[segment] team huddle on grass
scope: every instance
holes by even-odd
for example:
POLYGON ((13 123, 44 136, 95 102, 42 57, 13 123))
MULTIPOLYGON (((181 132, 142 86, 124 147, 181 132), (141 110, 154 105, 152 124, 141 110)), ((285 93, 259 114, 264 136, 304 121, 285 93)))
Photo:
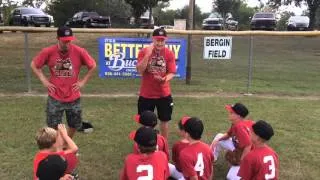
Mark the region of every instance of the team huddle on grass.
MULTIPOLYGON (((224 106, 228 113, 231 126, 225 133, 212 132, 215 136, 211 144, 207 144, 201 140, 205 126, 201 118, 192 116, 184 116, 178 121, 179 132, 181 139, 173 144, 170 152, 168 143, 169 131, 169 122, 172 118, 174 104, 169 83, 176 73, 175 57, 172 51, 164 46, 168 36, 163 28, 155 29, 152 35, 152 44, 139 51, 136 69, 141 75, 141 83, 140 92, 137 104, 138 113, 134 119, 142 126, 128 135, 134 141, 133 152, 127 156, 119 176, 120 180, 164 180, 169 178, 180 180, 186 179, 195 180, 204 180, 215 179, 214 173, 217 160, 224 150, 225 158, 229 163, 230 168, 226 178, 232 180, 258 180, 262 179, 271 180, 279 180, 279 162, 277 154, 265 143, 274 135, 271 125, 262 120, 254 121, 246 119, 249 112, 246 106, 240 103, 224 106), (158 124, 160 131, 156 130, 158 124), (157 115, 153 112, 157 109, 157 115)), ((48 127, 41 128, 36 135, 36 139, 39 149, 34 159, 33 180, 63 180, 80 179, 77 169, 78 163, 78 148, 72 139, 76 131, 84 131, 84 125, 80 103, 80 90, 88 81, 96 67, 95 61, 85 49, 71 43, 75 38, 70 27, 60 27, 57 31, 58 44, 43 49, 32 61, 31 66, 34 72, 48 90, 47 106, 46 110, 48 127), (50 79, 46 77, 42 71, 44 65, 48 65, 50 72, 50 79), (81 66, 86 66, 88 70, 81 80, 79 76, 81 66), (62 123, 62 117, 65 112, 68 129, 62 123)))

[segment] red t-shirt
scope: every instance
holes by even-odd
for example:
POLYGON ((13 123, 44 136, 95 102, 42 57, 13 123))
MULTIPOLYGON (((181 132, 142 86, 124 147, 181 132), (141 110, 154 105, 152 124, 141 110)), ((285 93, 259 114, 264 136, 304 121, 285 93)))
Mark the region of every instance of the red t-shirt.
POLYGON ((64 151, 54 152, 42 152, 40 151, 35 155, 33 163, 33 179, 36 180, 38 179, 36 175, 36 174, 38 167, 39 163, 49 155, 52 155, 57 154, 65 158, 67 162, 67 168, 65 172, 66 173, 72 173, 74 169, 75 169, 78 164, 78 160, 77 156, 73 153, 64 154, 66 153, 64 151))
MULTIPOLYGON (((155 76, 159 76, 163 77, 167 74, 170 73, 176 73, 176 69, 175 56, 173 52, 169 49, 168 48, 164 48, 157 52, 154 50, 150 58, 146 69, 142 76, 142 81, 140 89, 140 96, 147 98, 157 98, 169 96, 171 94, 170 83, 168 82, 162 83, 155 79, 155 76)), ((142 61, 145 54, 145 52, 146 48, 142 48, 144 49, 141 49, 138 55, 138 63, 142 61)))
POLYGON ((240 165, 240 170, 239 168, 238 176, 242 177, 243 180, 266 180, 264 179, 273 180, 278 180, 279 174, 279 163, 278 156, 270 147, 266 146, 264 147, 256 147, 245 156, 240 165))
POLYGON ((149 154, 136 154, 134 153, 130 154, 126 157, 124 167, 122 171, 120 179, 123 180, 136 180, 139 178, 143 179, 143 177, 145 178, 149 177, 149 179, 160 180, 166 180, 169 176, 170 174, 168 166, 168 161, 165 154, 161 151, 156 151, 156 152, 149 154))
POLYGON ((238 148, 242 149, 249 145, 251 145, 251 141, 250 134, 252 130, 252 125, 254 122, 250 120, 242 120, 234 124, 233 123, 227 133, 231 137, 234 144, 236 148, 238 148))
MULTIPOLYGON (((157 151, 161 151, 165 153, 167 156, 168 161, 169 159, 169 152, 168 143, 166 139, 161 135, 158 134, 157 137, 157 151)), ((139 153, 139 150, 138 145, 139 144, 135 143, 134 144, 133 152, 135 153, 139 153)))
POLYGON ((56 92, 48 92, 49 96, 50 96, 59 101, 66 102, 72 102, 80 97, 80 91, 72 91, 72 85, 77 82, 79 78, 79 74, 81 66, 84 65, 89 69, 93 67, 96 63, 94 59, 90 56, 86 50, 74 44, 70 44, 70 48, 67 54, 63 54, 58 50, 58 45, 54 45, 43 49, 33 60, 34 64, 35 64, 36 68, 41 68, 45 65, 49 66, 50 76, 49 81, 57 87, 56 92))
POLYGON ((180 166, 179 156, 182 150, 190 144, 182 141, 179 141, 175 143, 172 148, 172 160, 175 164, 176 169, 181 172, 181 164, 180 166))
POLYGON ((211 151, 209 145, 206 144, 202 142, 196 142, 198 143, 191 144, 183 149, 179 155, 179 159, 181 167, 181 171, 183 175, 186 179, 190 179, 190 177, 197 176, 199 180, 207 180, 211 178, 213 174, 213 166, 212 162, 213 160, 213 156, 211 151))

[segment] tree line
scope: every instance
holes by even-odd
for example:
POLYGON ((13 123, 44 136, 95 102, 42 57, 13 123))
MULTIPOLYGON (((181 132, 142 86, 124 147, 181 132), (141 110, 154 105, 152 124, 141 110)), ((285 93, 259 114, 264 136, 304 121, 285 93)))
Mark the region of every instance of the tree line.
MULTIPOLYGON (((147 9, 152 14, 155 20, 155 25, 173 25, 174 19, 187 19, 188 17, 189 6, 187 5, 180 9, 172 10, 165 10, 170 4, 170 0, 23 0, 22 5, 37 8, 43 7, 46 12, 54 17, 56 27, 62 25, 77 12, 82 11, 95 11, 102 15, 111 17, 112 25, 114 27, 128 27, 129 18, 133 17, 137 20, 147 9)), ((308 11, 304 13, 310 17, 310 28, 319 27, 320 15, 320 0, 288 0, 284 1, 278 0, 269 0, 267 4, 263 4, 259 7, 252 8, 247 5, 245 0, 212 0, 212 4, 208 4, 212 7, 212 11, 220 13, 224 19, 230 12, 235 20, 236 19, 239 23, 239 29, 249 29, 250 23, 250 19, 255 12, 263 10, 267 7, 274 11, 275 11, 282 5, 293 3, 300 7, 303 2, 308 3, 308 11)), ((0 0, 0 6, 5 17, 5 22, 12 9, 21 5, 13 0, 0 0)), ((207 18, 210 13, 203 13, 200 8, 196 5, 194 13, 194 16, 196 28, 200 28, 202 23, 203 19, 207 18)), ((286 12, 281 14, 281 18, 278 24, 280 30, 283 27, 285 22, 292 13, 293 12, 286 12)))

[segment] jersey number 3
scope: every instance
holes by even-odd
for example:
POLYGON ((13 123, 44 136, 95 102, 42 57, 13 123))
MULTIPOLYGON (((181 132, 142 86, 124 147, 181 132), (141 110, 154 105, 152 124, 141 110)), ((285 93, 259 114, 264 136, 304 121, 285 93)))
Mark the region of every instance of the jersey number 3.
POLYGON ((153 180, 153 169, 152 165, 140 165, 138 166, 137 167, 136 172, 139 173, 144 172, 142 171, 147 171, 147 176, 142 176, 138 177, 138 179, 136 180, 153 180))
POLYGON ((197 161, 195 166, 194 169, 196 172, 199 172, 199 176, 203 176, 204 170, 204 166, 203 155, 202 153, 198 153, 197 157, 197 161))
POLYGON ((265 179, 267 180, 275 178, 275 162, 273 156, 266 156, 263 158, 263 162, 266 164, 269 164, 269 167, 270 173, 265 174, 265 179))

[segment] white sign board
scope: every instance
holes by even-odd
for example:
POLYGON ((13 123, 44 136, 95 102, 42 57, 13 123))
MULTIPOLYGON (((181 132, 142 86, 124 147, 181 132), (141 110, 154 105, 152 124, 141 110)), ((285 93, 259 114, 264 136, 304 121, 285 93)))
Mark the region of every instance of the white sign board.
POLYGON ((206 59, 231 59, 232 45, 232 37, 222 37, 216 36, 218 37, 205 37, 204 40, 204 45, 203 58, 206 59))
POLYGON ((186 19, 174 19, 174 29, 177 30, 186 30, 186 19))

